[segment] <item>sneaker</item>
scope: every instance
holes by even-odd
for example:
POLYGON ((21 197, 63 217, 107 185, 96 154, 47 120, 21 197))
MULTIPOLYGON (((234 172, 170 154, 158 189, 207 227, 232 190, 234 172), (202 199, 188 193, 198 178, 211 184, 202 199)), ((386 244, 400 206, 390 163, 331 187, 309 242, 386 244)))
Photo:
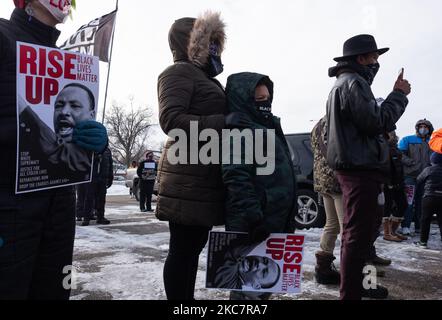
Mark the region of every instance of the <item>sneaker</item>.
POLYGON ((363 289, 362 293, 362 297, 373 299, 385 299, 387 298, 389 293, 387 288, 383 287, 384 286, 377 285, 376 289, 363 289))
POLYGON ((418 241, 414 243, 416 246, 422 249, 428 249, 428 247, 427 243, 419 241, 418 241))
POLYGON ((411 231, 410 228, 404 227, 406 228, 402 228, 400 232, 402 235, 409 236, 411 235, 411 231))
POLYGON ((101 219, 97 219, 96 224, 101 225, 109 225, 111 222, 105 218, 99 218, 101 219))
POLYGON ((82 226, 89 226, 90 225, 90 221, 88 220, 84 220, 81 225, 82 226))

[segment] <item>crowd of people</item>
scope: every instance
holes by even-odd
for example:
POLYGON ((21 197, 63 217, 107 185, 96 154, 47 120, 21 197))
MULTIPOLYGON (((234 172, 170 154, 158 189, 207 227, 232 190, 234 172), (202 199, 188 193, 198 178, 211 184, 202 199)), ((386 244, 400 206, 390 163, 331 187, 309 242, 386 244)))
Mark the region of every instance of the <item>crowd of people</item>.
MULTIPOLYGON (((289 149, 279 119, 272 112, 274 89, 270 76, 249 72, 229 76, 225 89, 215 78, 224 70, 221 58, 225 45, 225 26, 219 14, 209 12, 197 18, 183 18, 175 21, 169 33, 169 45, 175 62, 158 77, 159 121, 165 134, 179 128, 187 133, 191 130, 191 122, 198 122, 198 130, 210 129, 219 133, 224 129, 248 130, 253 134, 275 132, 275 170, 269 176, 256 175, 260 165, 256 162, 196 164, 172 163, 167 155, 174 148, 175 140, 170 137, 166 144, 158 168, 150 152, 138 166, 141 193, 140 210, 144 212, 152 210, 151 199, 156 173, 159 185, 156 218, 169 223, 170 237, 169 250, 164 266, 164 286, 168 300, 193 300, 199 257, 208 240, 209 231, 216 226, 224 226, 229 231, 248 232, 251 245, 263 241, 272 233, 291 233, 295 231, 294 216, 297 212, 296 177, 289 149)), ((433 132, 433 126, 426 120, 417 122, 415 135, 399 140, 395 134, 396 124, 406 111, 411 88, 402 71, 387 98, 381 102, 375 99, 371 87, 379 68, 378 60, 389 48, 380 49, 371 35, 358 35, 345 42, 343 56, 334 59, 338 63, 329 70, 329 76, 337 78, 328 98, 326 114, 312 132, 315 168, 315 189, 323 196, 327 219, 317 254, 316 278, 319 283, 340 285, 340 299, 358 300, 363 297, 386 298, 389 290, 380 286, 368 289, 363 287, 363 267, 368 264, 386 265, 392 262, 376 254, 375 242, 383 224, 385 241, 404 241, 409 234, 412 221, 421 237, 417 245, 424 247, 428 244, 429 228, 433 214, 437 214, 442 229, 442 131, 433 132), (340 271, 333 266, 335 243, 340 234, 341 238, 340 271)), ((59 34, 55 26, 65 20, 70 11, 49 7, 49 0, 19 0, 10 20, 0 20, 0 122, 0 140, 4 155, 0 159, 0 166, 8 171, 0 176, 0 235, 4 242, 0 250, 0 299, 69 299, 71 287, 64 287, 64 267, 72 265, 76 213, 86 227, 95 216, 99 224, 110 223, 104 216, 105 189, 112 185, 112 158, 108 145, 106 129, 98 122, 75 125, 74 135, 81 136, 64 143, 94 153, 92 182, 74 187, 64 187, 20 195, 14 194, 16 159, 16 41, 22 41, 54 47, 59 34), (92 132, 107 139, 96 139, 92 132)), ((232 292, 231 300, 270 299, 270 293, 232 292)), ((245 147, 238 157, 246 159, 245 147)))

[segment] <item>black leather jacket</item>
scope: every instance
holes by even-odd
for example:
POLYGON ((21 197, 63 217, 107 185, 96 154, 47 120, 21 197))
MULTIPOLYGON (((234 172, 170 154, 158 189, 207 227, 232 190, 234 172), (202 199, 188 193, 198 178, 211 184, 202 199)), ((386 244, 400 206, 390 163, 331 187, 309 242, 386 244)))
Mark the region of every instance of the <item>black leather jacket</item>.
POLYGON ((356 72, 344 71, 337 76, 337 80, 329 96, 327 103, 328 142, 327 159, 330 167, 335 170, 346 171, 377 171, 381 173, 388 173, 390 168, 388 143, 382 135, 386 132, 394 131, 396 123, 405 111, 408 101, 406 95, 398 91, 393 91, 379 107, 367 81, 356 72))
POLYGON ((424 193, 423 197, 434 197, 432 196, 442 197, 442 165, 432 165, 431 167, 427 167, 417 178, 418 189, 424 184, 424 193))

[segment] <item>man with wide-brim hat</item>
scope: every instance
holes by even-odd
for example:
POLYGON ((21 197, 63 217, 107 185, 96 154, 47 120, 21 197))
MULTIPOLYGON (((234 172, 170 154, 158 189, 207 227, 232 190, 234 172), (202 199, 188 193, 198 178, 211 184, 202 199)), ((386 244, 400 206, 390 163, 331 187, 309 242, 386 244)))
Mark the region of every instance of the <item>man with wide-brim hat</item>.
POLYGON ((341 285, 340 289, 341 299, 348 300, 359 300, 363 297, 384 298, 388 297, 388 290, 378 285, 375 287, 363 286, 363 268, 373 243, 373 234, 383 214, 383 185, 390 169, 388 144, 382 134, 393 131, 397 122, 405 111, 408 101, 407 96, 411 91, 411 87, 407 80, 403 80, 403 71, 399 76, 392 91, 382 104, 378 105, 370 87, 380 67, 378 60, 381 55, 387 52, 387 48, 379 49, 373 35, 358 35, 347 40, 344 45, 343 56, 334 59, 339 64, 329 69, 329 76, 337 78, 327 101, 327 162, 335 172, 343 192, 344 212, 340 268, 341 274, 341 285))
POLYGON ((359 55, 363 55, 369 53, 377 53, 381 55, 389 51, 389 48, 378 48, 375 39, 372 35, 358 35, 349 39, 344 43, 343 52, 343 56, 334 58, 335 62, 339 62, 347 60, 350 58, 356 57, 359 55))

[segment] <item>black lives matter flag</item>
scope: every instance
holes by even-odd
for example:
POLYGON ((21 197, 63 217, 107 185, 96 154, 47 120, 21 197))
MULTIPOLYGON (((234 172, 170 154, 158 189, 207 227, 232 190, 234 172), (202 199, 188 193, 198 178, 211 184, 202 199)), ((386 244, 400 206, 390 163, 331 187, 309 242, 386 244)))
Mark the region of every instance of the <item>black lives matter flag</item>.
POLYGON ((96 56, 103 62, 109 62, 109 50, 114 29, 117 11, 115 11, 96 19, 83 26, 64 43, 60 47, 60 49, 74 51, 84 54, 96 56))

